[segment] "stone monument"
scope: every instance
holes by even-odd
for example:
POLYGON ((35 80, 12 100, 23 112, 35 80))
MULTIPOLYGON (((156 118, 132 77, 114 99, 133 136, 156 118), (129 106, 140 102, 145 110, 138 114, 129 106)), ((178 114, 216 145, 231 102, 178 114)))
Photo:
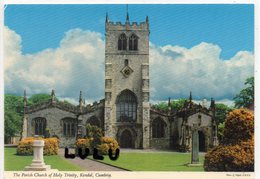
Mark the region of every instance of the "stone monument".
POLYGON ((44 141, 42 140, 35 140, 33 144, 33 157, 32 164, 30 166, 26 166, 24 170, 27 171, 46 171, 51 170, 51 169, 50 165, 45 165, 44 161, 43 154, 44 141))
POLYGON ((193 124, 192 133, 192 148, 191 163, 187 165, 190 166, 200 166, 203 165, 199 163, 199 139, 198 128, 199 128, 198 124, 193 124))

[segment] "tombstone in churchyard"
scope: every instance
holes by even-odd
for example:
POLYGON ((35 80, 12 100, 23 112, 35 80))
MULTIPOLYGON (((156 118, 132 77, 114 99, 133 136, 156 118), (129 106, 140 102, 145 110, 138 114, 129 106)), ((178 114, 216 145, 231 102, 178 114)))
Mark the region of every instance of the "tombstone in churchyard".
POLYGON ((24 170, 27 171, 47 171, 51 169, 50 165, 45 165, 43 155, 44 140, 35 140, 33 144, 33 157, 32 164, 30 166, 26 166, 24 170))

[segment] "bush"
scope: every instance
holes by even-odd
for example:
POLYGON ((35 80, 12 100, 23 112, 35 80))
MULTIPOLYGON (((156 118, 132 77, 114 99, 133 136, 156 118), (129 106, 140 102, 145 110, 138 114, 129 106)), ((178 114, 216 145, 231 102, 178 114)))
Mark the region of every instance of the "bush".
POLYGON ((248 141, 239 143, 240 144, 232 145, 220 145, 211 150, 205 155, 205 159, 204 166, 205 171, 254 171, 254 143, 253 139, 248 141))
POLYGON ((224 133, 223 139, 223 143, 228 144, 237 144, 243 141, 246 141, 251 139, 254 133, 254 116, 252 112, 250 110, 241 108, 242 109, 236 109, 229 113, 225 122, 224 133))
POLYGON ((39 138, 29 137, 20 141, 17 148, 17 155, 33 155, 33 144, 34 140, 38 140, 40 139, 44 140, 45 145, 44 148, 44 155, 56 155, 58 154, 59 144, 59 140, 56 138, 45 138, 47 139, 39 138))
POLYGON ((246 109, 237 109, 230 112, 225 122, 224 133, 222 143, 208 152, 205 157, 204 166, 205 171, 254 171, 254 117, 252 112, 246 109))
POLYGON ((119 148, 118 142, 114 139, 110 137, 102 137, 101 140, 101 145, 98 146, 98 149, 101 154, 106 155, 108 154, 108 150, 111 148, 112 149, 112 153, 115 154, 117 148, 119 148))
MULTIPOLYGON (((94 143, 94 139, 93 138, 89 138, 77 139, 76 144, 76 148, 82 148, 84 150, 85 148, 89 148, 90 150, 90 154, 92 154, 94 148, 97 148, 100 154, 106 155, 108 154, 108 150, 111 148, 113 153, 115 153, 116 149, 119 148, 118 142, 114 139, 110 137, 102 137, 101 140, 101 144, 96 147, 94 143)), ((76 155, 78 153, 77 149, 76 151, 76 155)))

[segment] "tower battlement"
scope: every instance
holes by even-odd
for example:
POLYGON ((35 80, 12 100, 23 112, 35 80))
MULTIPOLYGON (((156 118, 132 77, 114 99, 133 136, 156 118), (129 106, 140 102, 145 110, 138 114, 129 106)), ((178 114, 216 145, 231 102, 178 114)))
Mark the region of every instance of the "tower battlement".
POLYGON ((113 30, 121 31, 119 30, 125 31, 129 31, 127 30, 133 31, 131 30, 138 31, 138 30, 145 31, 149 31, 149 23, 147 22, 142 22, 138 23, 136 22, 128 23, 130 22, 125 22, 124 24, 120 22, 107 22, 106 25, 106 30, 109 31, 115 31, 113 30))
POLYGON ((106 15, 106 24, 105 22, 106 31, 133 31, 131 30, 137 31, 141 30, 142 31, 149 31, 149 23, 148 16, 146 16, 146 21, 142 22, 139 23, 135 22, 130 23, 129 18, 128 12, 127 14, 125 23, 120 22, 116 22, 110 21, 108 19, 108 15, 106 15))

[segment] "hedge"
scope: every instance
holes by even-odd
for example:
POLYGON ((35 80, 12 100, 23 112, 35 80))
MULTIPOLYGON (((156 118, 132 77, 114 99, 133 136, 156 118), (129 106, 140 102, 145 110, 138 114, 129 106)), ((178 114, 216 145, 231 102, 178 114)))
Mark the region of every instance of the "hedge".
POLYGON ((45 138, 45 139, 38 137, 39 138, 29 137, 20 141, 17 148, 17 155, 33 155, 33 144, 34 140, 38 140, 40 139, 44 140, 45 145, 44 146, 44 155, 56 155, 58 154, 59 144, 59 139, 55 138, 45 138))

